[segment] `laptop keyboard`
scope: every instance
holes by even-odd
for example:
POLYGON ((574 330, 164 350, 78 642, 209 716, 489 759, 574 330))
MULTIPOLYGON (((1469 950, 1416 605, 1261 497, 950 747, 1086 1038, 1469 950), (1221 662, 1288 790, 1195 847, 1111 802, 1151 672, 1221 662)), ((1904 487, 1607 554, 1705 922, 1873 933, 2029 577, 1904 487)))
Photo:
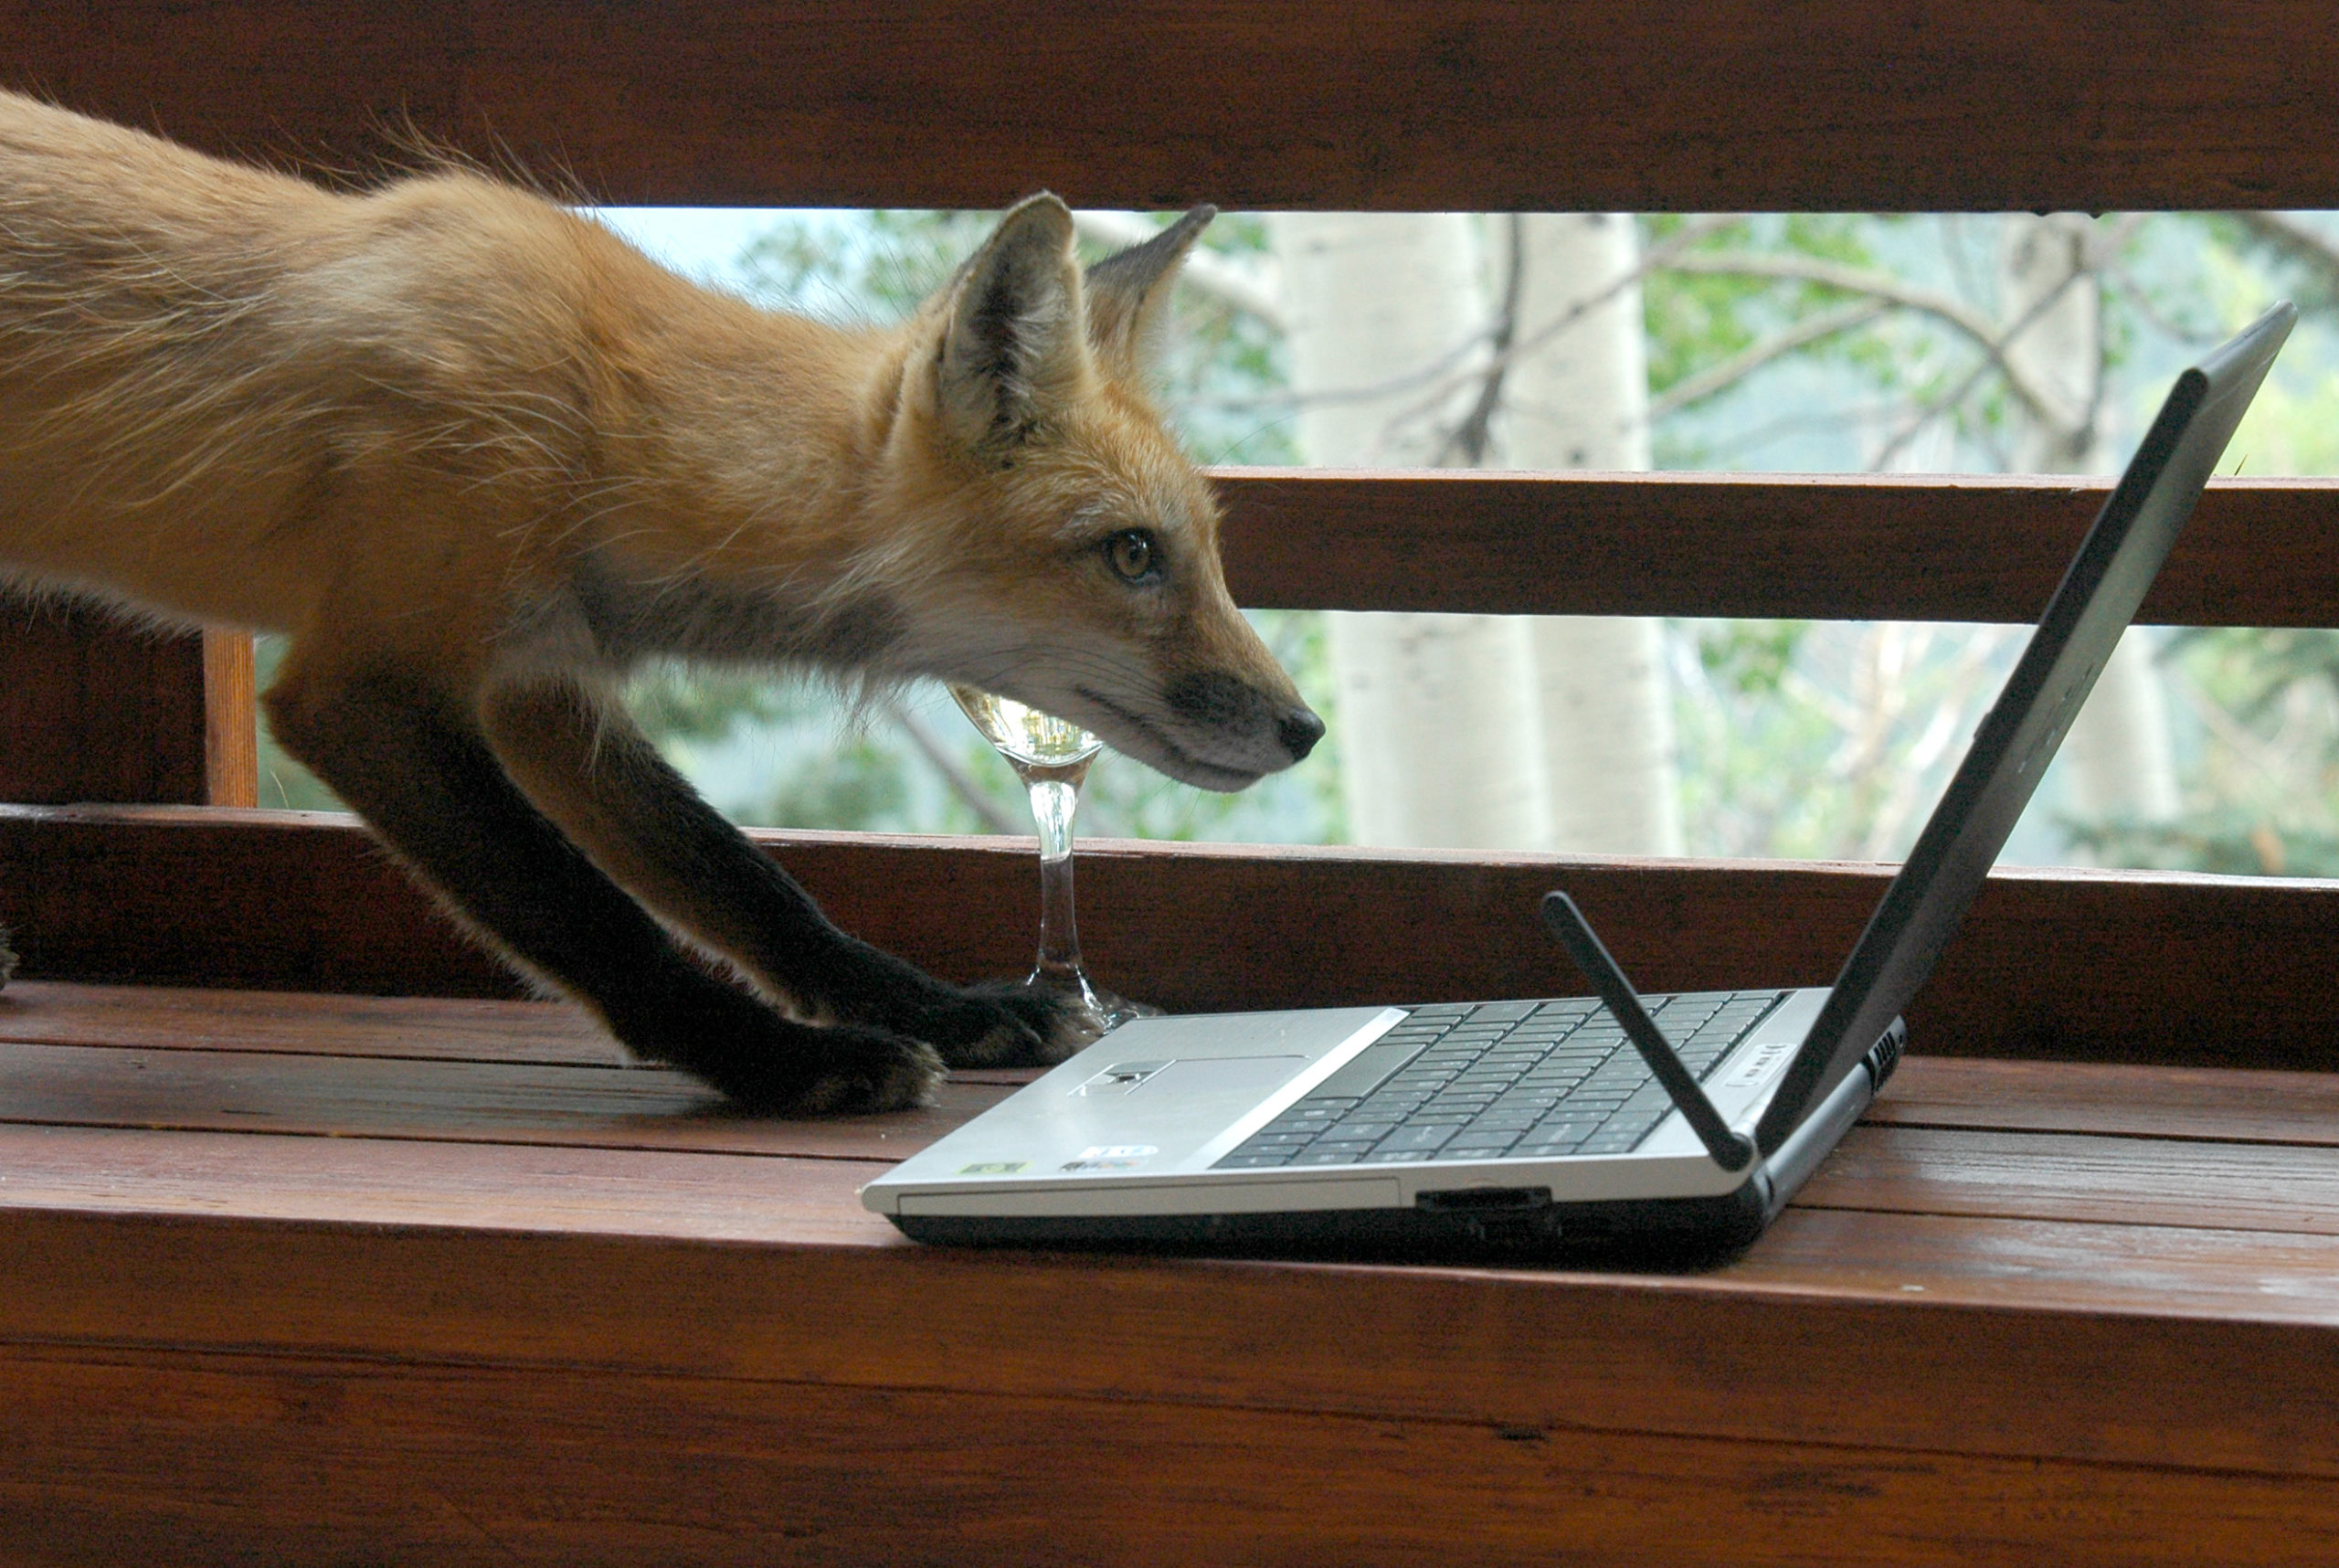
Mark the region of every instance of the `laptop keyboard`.
MULTIPOLYGON (((1593 998, 1424 1005, 1212 1166, 1217 1170, 1625 1153, 1638 1146, 1673 1107, 1611 1013, 1593 998)), ((1768 991, 1650 996, 1643 1000, 1688 1066, 1701 1080, 1781 1001, 1785 992, 1768 991)))

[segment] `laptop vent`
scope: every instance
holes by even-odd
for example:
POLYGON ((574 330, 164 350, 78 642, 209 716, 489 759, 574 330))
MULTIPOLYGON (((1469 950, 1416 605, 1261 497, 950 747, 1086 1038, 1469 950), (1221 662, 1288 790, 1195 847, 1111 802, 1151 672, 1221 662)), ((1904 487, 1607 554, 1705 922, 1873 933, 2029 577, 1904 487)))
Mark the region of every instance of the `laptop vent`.
POLYGON ((1895 1069, 1901 1056, 1906 1033, 1897 1021, 1863 1059, 1874 1087, 1880 1089, 1895 1069))

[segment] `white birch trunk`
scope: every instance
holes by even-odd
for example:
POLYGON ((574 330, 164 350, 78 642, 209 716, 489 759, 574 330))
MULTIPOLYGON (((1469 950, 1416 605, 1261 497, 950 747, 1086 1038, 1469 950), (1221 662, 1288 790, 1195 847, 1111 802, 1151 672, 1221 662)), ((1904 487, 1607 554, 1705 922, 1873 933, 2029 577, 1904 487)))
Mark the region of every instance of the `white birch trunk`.
MULTIPOLYGON (((2154 663, 2149 633, 2133 629, 2122 641, 2063 743, 2061 753, 2074 813, 2086 819, 2122 814, 2151 821, 2173 818, 2179 809, 2164 685, 2154 663)), ((2101 287, 2091 273, 2076 279, 2007 346, 2007 358, 2061 405, 2050 418, 2024 418, 2017 427, 2015 461, 2022 471, 2108 472, 2111 462, 2098 407, 2102 364, 2101 287)), ((2011 326, 2075 273, 2088 270, 2086 249, 2094 223, 2082 214, 2056 214, 2042 217, 2016 215, 2007 217, 2001 255, 2002 319, 2011 326)))
MULTIPOLYGON (((1515 618, 1413 614, 1334 614, 1329 641, 1336 684, 1333 744, 1339 746, 1351 842, 1402 847, 1543 848, 1549 816, 1527 625, 1515 618)), ((1400 466, 1434 461, 1440 438, 1472 389, 1466 381, 1454 397, 1428 397, 1436 367, 1462 367, 1485 357, 1468 345, 1487 322, 1480 253, 1469 218, 1457 215, 1277 214, 1269 222, 1282 281, 1294 389, 1305 397, 1297 422, 1298 443, 1307 461, 1336 466, 1400 466)))
MULTIPOLYGON (((1522 345, 1504 388, 1502 446, 1509 464, 1534 469, 1642 470, 1648 466, 1647 389, 1641 291, 1636 282, 1618 287, 1638 263, 1637 238, 1632 219, 1620 214, 1529 215, 1521 225, 1526 264, 1516 340, 1522 345)), ((1661 622, 1650 618, 1541 618, 1530 623, 1539 691, 1544 766, 1551 809, 1551 847, 1569 853, 1679 854, 1683 846, 1674 733, 1661 622)))

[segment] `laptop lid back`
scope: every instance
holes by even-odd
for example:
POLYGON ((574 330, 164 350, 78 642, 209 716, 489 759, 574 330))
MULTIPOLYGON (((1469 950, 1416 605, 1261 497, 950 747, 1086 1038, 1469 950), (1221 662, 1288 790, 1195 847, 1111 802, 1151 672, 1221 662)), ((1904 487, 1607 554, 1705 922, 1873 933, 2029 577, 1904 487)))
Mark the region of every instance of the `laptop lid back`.
POLYGON ((1765 1156, 1779 1149, 1810 1106, 1824 1099, 1877 1041, 1925 980, 1972 903, 2070 725, 2146 595, 2216 464, 2295 320, 2295 308, 2283 302, 2180 377, 2080 546, 2030 641, 1942 799, 1836 980, 1832 994, 1756 1128, 1756 1143, 1765 1156))

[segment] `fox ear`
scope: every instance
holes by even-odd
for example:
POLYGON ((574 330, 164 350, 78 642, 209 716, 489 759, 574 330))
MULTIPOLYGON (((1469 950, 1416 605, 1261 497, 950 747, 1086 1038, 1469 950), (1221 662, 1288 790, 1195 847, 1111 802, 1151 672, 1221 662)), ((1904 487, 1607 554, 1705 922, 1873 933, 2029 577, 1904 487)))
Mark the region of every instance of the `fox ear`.
POLYGON ((937 361, 937 402, 946 437, 959 449, 988 458, 1001 457, 1026 437, 1050 408, 1074 394, 1085 367, 1079 315, 1080 297, 1071 214, 1059 198, 1042 192, 1008 211, 990 238, 962 269, 956 280, 937 361))
POLYGON ((1218 213, 1213 205, 1198 205, 1155 237, 1093 265, 1085 274, 1086 319, 1090 343, 1109 371, 1129 378, 1140 368, 1147 344, 1180 267, 1201 232, 1218 213))

